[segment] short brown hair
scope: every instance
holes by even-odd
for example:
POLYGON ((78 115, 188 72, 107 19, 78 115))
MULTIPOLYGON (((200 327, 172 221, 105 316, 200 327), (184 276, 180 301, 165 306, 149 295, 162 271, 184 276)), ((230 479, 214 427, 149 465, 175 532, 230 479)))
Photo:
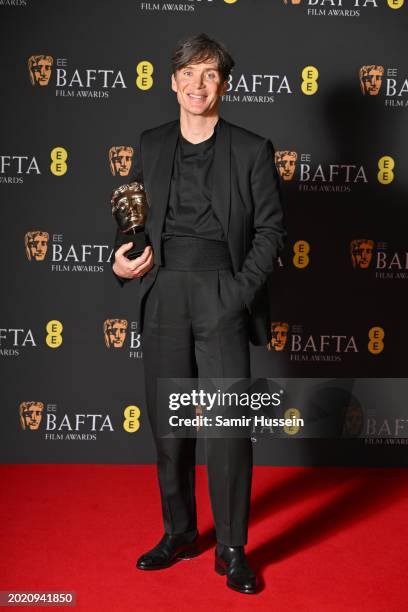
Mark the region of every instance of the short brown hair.
POLYGON ((223 81, 228 80, 231 71, 235 63, 232 57, 224 45, 210 38, 204 33, 189 36, 189 37, 179 42, 171 58, 171 64, 173 75, 178 70, 189 64, 199 63, 211 59, 216 60, 223 81))

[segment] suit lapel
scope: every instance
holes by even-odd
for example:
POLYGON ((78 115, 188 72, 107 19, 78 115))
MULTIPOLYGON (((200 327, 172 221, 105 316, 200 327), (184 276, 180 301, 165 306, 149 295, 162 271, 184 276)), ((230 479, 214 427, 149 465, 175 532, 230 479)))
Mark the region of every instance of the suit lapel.
POLYGON ((226 239, 228 238, 228 234, 230 211, 231 204, 230 201, 230 177, 231 167, 230 156, 231 140, 230 125, 220 117, 217 132, 213 164, 213 174, 212 205, 215 213, 223 229, 226 239))
POLYGON ((150 187, 151 192, 152 212, 154 218, 153 227, 153 241, 156 253, 160 253, 160 242, 162 229, 167 208, 172 174, 173 163, 179 128, 179 120, 176 120, 167 127, 167 132, 163 134, 161 146, 152 177, 154 177, 150 187))

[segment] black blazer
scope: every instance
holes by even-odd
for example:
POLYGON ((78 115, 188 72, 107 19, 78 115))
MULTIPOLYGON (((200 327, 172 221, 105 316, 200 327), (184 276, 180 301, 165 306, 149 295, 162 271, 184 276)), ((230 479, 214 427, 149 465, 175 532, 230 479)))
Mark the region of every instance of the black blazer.
MULTIPOLYGON (((284 227, 278 176, 274 161, 274 151, 271 141, 241 127, 230 123, 220 117, 214 153, 212 205, 224 231, 230 251, 234 274, 243 300, 249 311, 249 332, 251 342, 256 345, 266 345, 271 339, 270 311, 266 281, 273 270, 274 261, 283 247, 286 234, 284 227)), ((142 333, 144 297, 154 282, 159 268, 162 264, 161 238, 168 201, 174 156, 179 128, 179 119, 142 132, 135 161, 136 167, 134 178, 144 184, 149 204, 148 216, 145 229, 154 252, 154 267, 145 275, 137 280, 140 286, 138 319, 142 333)), ((127 280, 115 275, 123 287, 127 280)), ((115 248, 120 243, 115 240, 115 248)))

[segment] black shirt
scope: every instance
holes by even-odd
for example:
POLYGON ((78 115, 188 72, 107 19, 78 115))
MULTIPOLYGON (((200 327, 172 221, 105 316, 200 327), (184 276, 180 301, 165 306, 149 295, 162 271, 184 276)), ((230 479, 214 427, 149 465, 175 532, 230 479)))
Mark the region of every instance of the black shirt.
POLYGON ((213 176, 213 162, 218 122, 211 137, 197 144, 188 141, 182 136, 180 128, 175 154, 168 206, 163 231, 163 240, 175 235, 180 236, 191 236, 216 240, 226 240, 219 221, 215 214, 211 204, 213 176))

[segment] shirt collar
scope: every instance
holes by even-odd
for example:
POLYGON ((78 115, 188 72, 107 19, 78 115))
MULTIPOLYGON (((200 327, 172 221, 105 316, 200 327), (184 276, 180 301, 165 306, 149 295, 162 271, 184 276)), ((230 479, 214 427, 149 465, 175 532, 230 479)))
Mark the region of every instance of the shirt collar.
POLYGON ((190 142, 183 137, 181 133, 181 129, 179 127, 179 142, 182 150, 183 156, 200 155, 200 156, 206 153, 214 146, 218 130, 219 130, 219 119, 214 127, 214 131, 212 135, 207 139, 199 143, 195 144, 190 142))

